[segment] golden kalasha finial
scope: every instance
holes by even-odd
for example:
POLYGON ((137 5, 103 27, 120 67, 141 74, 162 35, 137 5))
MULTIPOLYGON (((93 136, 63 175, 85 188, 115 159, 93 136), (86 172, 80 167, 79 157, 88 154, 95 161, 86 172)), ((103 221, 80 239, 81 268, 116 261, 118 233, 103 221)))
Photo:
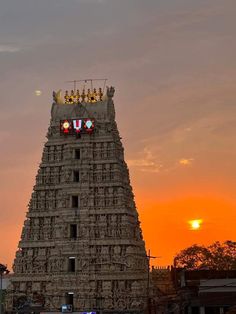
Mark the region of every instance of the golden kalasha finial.
POLYGON ((80 94, 79 89, 77 89, 76 96, 77 103, 79 103, 80 98, 80 94))
MULTIPOLYGON (((80 80, 66 81, 69 83, 73 83, 73 90, 71 90, 70 96, 67 90, 64 97, 65 99, 65 103, 70 104, 74 104, 82 102, 88 102, 93 103, 104 100, 103 99, 104 93, 104 87, 105 89, 107 79, 98 78, 94 79, 84 79, 80 80), (103 89, 100 87, 99 89, 97 85, 95 85, 97 81, 103 81, 103 89), (77 84, 78 83, 82 83, 83 81, 83 89, 79 90, 77 84), (85 84, 90 83, 90 86, 85 84), (87 89, 86 87, 91 87, 87 89), (96 88, 93 87, 96 86, 96 88)), ((108 98, 112 98, 114 94, 114 88, 110 87, 112 88, 107 88, 107 96, 108 98)))
POLYGON ((72 89, 70 95, 69 100, 69 104, 73 104, 74 102, 74 92, 72 89))
POLYGON ((96 88, 94 88, 92 93, 91 94, 90 98, 90 102, 96 102, 97 100, 97 93, 96 88))
POLYGON ((71 102, 73 105, 76 101, 76 96, 74 91, 72 88, 70 96, 71 100, 71 102))
POLYGON ((102 101, 103 95, 103 93, 102 88, 98 88, 98 90, 95 88, 92 89, 92 91, 89 87, 86 94, 85 89, 83 89, 81 95, 79 89, 75 90, 71 90, 69 95, 69 93, 67 89, 65 92, 65 97, 64 95, 65 103, 66 104, 77 104, 81 102, 87 102, 94 103, 98 101, 102 101))
POLYGON ((69 104, 69 97, 70 99, 68 92, 68 90, 65 91, 65 96, 64 97, 66 105, 68 102, 69 104))
POLYGON ((87 95, 87 101, 90 102, 91 102, 91 93, 90 89, 88 89, 87 93, 86 97, 87 95))
POLYGON ((82 102, 86 101, 85 100, 86 94, 85 93, 85 89, 83 89, 81 96, 82 102))
POLYGON ((96 102, 97 100, 97 92, 95 87, 93 90, 93 92, 91 96, 91 102, 96 102))
POLYGON ((71 96, 73 103, 77 103, 77 96, 75 92, 74 91, 73 89, 71 92, 71 96))
POLYGON ((103 88, 99 88, 98 94, 100 102, 101 101, 102 101, 103 94, 102 89, 103 88))

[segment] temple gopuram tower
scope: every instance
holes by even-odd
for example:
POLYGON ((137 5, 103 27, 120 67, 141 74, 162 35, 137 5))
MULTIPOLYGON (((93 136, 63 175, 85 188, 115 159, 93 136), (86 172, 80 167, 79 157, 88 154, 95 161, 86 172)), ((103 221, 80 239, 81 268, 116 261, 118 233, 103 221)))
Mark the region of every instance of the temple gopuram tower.
POLYGON ((76 90, 66 91, 63 98, 60 92, 53 92, 50 126, 48 130, 47 137, 27 213, 13 267, 14 272, 8 293, 7 308, 27 312, 26 308, 40 307, 46 312, 58 312, 62 311, 112 313, 143 313, 147 305, 148 267, 146 252, 128 173, 128 169, 124 159, 124 151, 115 120, 115 112, 113 100, 114 88, 108 87, 104 96, 102 89, 76 90))

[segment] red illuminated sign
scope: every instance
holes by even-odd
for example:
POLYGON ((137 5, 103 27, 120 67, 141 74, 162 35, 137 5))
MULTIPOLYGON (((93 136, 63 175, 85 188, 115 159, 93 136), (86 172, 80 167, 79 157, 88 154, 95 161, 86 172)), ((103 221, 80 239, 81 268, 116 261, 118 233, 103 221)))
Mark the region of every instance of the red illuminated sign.
POLYGON ((82 120, 80 119, 76 120, 75 118, 73 121, 73 126, 76 133, 80 133, 82 129, 82 120))
POLYGON ((60 131, 61 135, 74 135, 86 132, 87 133, 91 134, 93 132, 94 128, 94 120, 92 119, 66 119, 60 121, 60 131))
POLYGON ((90 119, 85 119, 84 122, 84 126, 85 130, 89 133, 93 131, 94 127, 94 121, 90 119))
POLYGON ((72 125, 71 120, 65 120, 61 121, 60 125, 60 129, 62 133, 67 134, 71 134, 72 132, 72 125))

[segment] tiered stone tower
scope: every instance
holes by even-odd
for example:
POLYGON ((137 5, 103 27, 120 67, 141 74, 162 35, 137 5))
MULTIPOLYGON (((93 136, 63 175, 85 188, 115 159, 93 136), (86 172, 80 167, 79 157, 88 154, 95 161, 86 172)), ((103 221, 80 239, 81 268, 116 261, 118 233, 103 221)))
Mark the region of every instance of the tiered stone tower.
MULTIPOLYGON (((124 160, 124 153, 116 123, 113 100, 114 88, 110 87, 104 97, 101 89, 81 93, 72 91, 70 96, 67 91, 63 100, 60 92, 52 94, 54 99, 51 112, 51 119, 43 154, 29 206, 13 268, 14 273, 7 301, 9 309, 25 306, 43 305, 45 311, 60 312, 62 304, 72 304, 74 312, 91 311, 106 313, 142 313, 146 307, 148 270, 146 253, 126 164, 124 160)), ((65 311, 71 308, 64 306, 65 311)))

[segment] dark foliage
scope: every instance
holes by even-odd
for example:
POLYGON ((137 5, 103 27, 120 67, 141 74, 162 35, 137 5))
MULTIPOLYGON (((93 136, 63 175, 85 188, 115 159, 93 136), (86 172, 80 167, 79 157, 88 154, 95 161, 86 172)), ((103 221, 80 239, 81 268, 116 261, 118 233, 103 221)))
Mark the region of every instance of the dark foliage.
POLYGON ((198 269, 206 269, 225 270, 229 270, 236 269, 236 242, 230 241, 226 241, 222 243, 217 241, 212 244, 208 246, 204 246, 195 244, 181 251, 175 256, 174 261, 174 266, 184 268, 191 270, 198 269))

